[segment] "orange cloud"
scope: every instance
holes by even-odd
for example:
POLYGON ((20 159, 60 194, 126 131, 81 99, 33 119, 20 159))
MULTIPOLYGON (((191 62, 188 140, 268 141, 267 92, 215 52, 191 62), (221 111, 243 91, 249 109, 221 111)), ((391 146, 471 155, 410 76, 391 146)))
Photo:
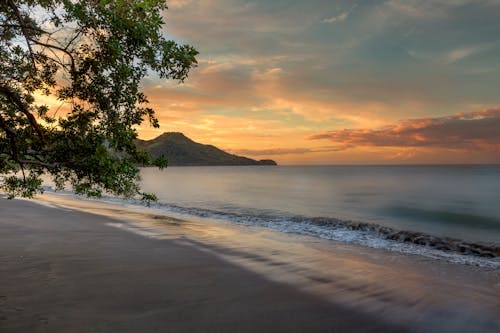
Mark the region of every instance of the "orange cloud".
POLYGON ((324 146, 322 147, 316 147, 306 148, 308 147, 300 148, 278 148, 256 149, 235 149, 231 150, 232 153, 244 155, 257 156, 265 156, 288 155, 297 155, 315 153, 319 153, 338 152, 346 149, 346 147, 332 146, 324 146))
POLYGON ((352 147, 435 147, 467 150, 476 149, 500 153, 500 107, 475 112, 463 113, 442 117, 403 120, 399 123, 375 129, 350 129, 336 130, 310 136, 307 139, 314 140, 326 139, 343 145, 347 148, 352 147))

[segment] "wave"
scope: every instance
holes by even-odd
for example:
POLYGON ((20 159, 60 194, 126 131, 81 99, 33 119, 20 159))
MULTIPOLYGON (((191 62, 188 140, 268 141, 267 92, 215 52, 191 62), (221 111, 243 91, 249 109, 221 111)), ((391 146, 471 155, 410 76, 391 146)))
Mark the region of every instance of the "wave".
POLYGON ((446 237, 440 237, 420 232, 399 230, 389 227, 375 224, 359 222, 346 221, 329 218, 317 217, 308 219, 302 221, 306 223, 337 229, 341 228, 345 229, 371 232, 384 239, 415 244, 432 248, 443 251, 454 252, 466 255, 472 255, 481 257, 492 258, 500 257, 500 245, 490 244, 484 244, 468 242, 458 239, 446 237))
POLYGON ((485 244, 469 242, 458 239, 446 237, 440 237, 420 232, 412 231, 398 230, 394 228, 371 223, 353 221, 327 217, 281 216, 283 215, 233 213, 214 210, 189 207, 185 207, 169 204, 159 204, 159 207, 167 208, 178 213, 227 220, 248 225, 256 225, 268 227, 282 231, 297 231, 299 234, 301 229, 309 234, 316 233, 320 236, 324 236, 325 231, 355 231, 373 235, 382 239, 405 243, 409 243, 434 249, 446 252, 455 252, 464 255, 470 255, 487 258, 496 258, 500 257, 500 245, 494 244, 485 244), (320 227, 326 230, 313 230, 307 227, 320 227), (286 224, 291 222, 291 226, 286 224))

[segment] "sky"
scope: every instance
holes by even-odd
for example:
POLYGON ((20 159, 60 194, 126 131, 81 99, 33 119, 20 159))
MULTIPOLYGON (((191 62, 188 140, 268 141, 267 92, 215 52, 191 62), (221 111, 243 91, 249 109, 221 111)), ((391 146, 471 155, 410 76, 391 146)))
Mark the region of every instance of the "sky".
POLYGON ((168 38, 193 45, 199 52, 198 65, 183 84, 148 76, 142 85, 160 120, 160 130, 144 125, 139 130, 139 137, 149 139, 167 131, 182 132, 197 142, 215 145, 229 152, 259 159, 271 158, 282 164, 500 163, 500 0, 372 0, 368 1, 230 0, 170 0, 165 15, 165 33, 168 38))

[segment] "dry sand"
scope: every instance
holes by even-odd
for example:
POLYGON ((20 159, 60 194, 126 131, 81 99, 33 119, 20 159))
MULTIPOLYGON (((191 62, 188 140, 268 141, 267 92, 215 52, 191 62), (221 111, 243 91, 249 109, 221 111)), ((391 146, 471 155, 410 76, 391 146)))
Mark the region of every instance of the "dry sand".
POLYGON ((43 206, 34 202, 0 199, 0 332, 264 332, 401 332, 405 329, 383 321, 374 316, 330 303, 285 284, 277 283, 221 259, 207 252, 174 240, 154 240, 111 227, 105 224, 117 222, 110 218, 77 211, 69 211, 43 206))

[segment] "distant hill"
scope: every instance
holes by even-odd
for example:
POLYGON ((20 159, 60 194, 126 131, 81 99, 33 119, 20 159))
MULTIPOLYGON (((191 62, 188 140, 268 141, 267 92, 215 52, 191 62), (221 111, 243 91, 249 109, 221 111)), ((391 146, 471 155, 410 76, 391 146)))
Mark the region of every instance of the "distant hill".
POLYGON ((195 142, 187 137, 183 134, 178 132, 167 132, 151 140, 137 140, 136 144, 138 148, 149 152, 152 156, 157 157, 163 155, 168 158, 168 165, 173 166, 220 166, 243 165, 277 165, 275 161, 271 160, 255 160, 245 157, 234 155, 226 152, 212 145, 206 145, 195 142))

